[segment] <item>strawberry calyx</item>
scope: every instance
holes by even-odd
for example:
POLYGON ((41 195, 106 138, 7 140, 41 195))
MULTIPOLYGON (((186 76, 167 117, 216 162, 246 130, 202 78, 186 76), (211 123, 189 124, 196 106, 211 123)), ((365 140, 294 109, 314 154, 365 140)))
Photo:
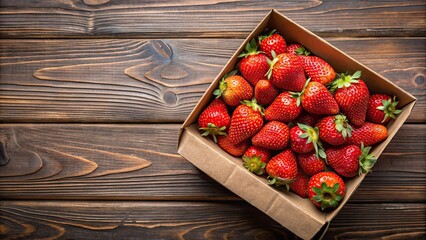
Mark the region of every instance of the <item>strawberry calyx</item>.
POLYGON ((315 155, 318 160, 321 156, 322 159, 326 159, 326 155, 323 146, 322 148, 322 144, 319 139, 319 131, 318 127, 314 127, 314 128, 308 125, 297 123, 297 125, 305 132, 299 135, 300 138, 307 138, 307 144, 312 143, 314 147, 315 151, 315 155))
POLYGON ((340 185, 339 183, 335 183, 332 187, 327 186, 326 182, 322 182, 321 188, 313 187, 312 188, 316 195, 311 199, 316 202, 321 204, 321 210, 325 211, 323 210, 330 208, 335 208, 337 207, 339 203, 343 198, 338 192, 340 185))
POLYGON ((262 175, 266 166, 266 163, 261 161, 261 157, 256 155, 249 157, 245 155, 242 157, 243 161, 243 166, 249 171, 258 175, 262 175))
POLYGON ((293 179, 285 179, 285 178, 270 176, 270 174, 267 178, 269 186, 270 185, 274 185, 278 187, 283 186, 285 186, 288 192, 290 189, 290 183, 291 183, 295 180, 293 179))
POLYGON ((396 108, 396 107, 399 102, 397 101, 395 96, 394 95, 392 100, 392 98, 390 98, 387 100, 382 100, 382 106, 378 106, 377 109, 383 111, 385 115, 383 121, 382 119, 382 123, 386 121, 389 118, 395 119, 395 115, 397 115, 401 113, 401 110, 397 109, 396 108))
POLYGON ((280 60, 278 59, 276 54, 274 50, 272 50, 271 52, 272 58, 272 59, 271 61, 268 57, 267 59, 267 63, 268 63, 270 67, 266 74, 264 75, 267 76, 268 81, 271 78, 273 70, 274 65, 280 60))
POLYGON ((243 57, 247 57, 251 55, 260 54, 258 53, 263 53, 262 51, 258 51, 257 49, 258 47, 256 42, 255 39, 252 39, 251 41, 247 43, 245 47, 245 51, 238 56, 239 58, 243 57))
POLYGON ((209 135, 211 135, 215 143, 217 143, 217 140, 216 135, 221 135, 225 136, 228 134, 225 132, 226 126, 219 127, 212 123, 208 123, 208 125, 209 126, 200 128, 198 129, 204 131, 201 135, 205 137, 209 135))
POLYGON ((245 100, 241 101, 241 104, 244 104, 250 107, 255 111, 258 111, 263 117, 264 113, 264 108, 259 104, 258 104, 256 99, 254 98, 251 100, 245 100))
POLYGON ((351 133, 353 129, 348 120, 346 116, 342 114, 338 114, 334 116, 335 120, 334 121, 336 130, 341 133, 343 138, 346 139, 347 137, 351 137, 352 135, 351 133))
POLYGON ((309 83, 311 79, 312 78, 308 78, 306 81, 304 86, 301 92, 290 92, 291 96, 294 98, 296 98, 296 105, 299 106, 300 106, 301 102, 301 98, 303 95, 307 86, 309 83))
POLYGON ((309 56, 311 54, 307 49, 302 46, 302 47, 297 48, 295 51, 296 54, 302 56, 309 56))
POLYGON ((362 153, 360 157, 359 158, 359 175, 363 174, 361 173, 366 173, 370 172, 372 168, 377 161, 377 158, 371 153, 369 153, 371 149, 371 147, 364 147, 364 145, 362 141, 361 143, 361 149, 362 153))
POLYGON ((262 40, 263 40, 271 36, 275 33, 277 33, 276 29, 273 29, 273 30, 268 33, 269 32, 266 32, 268 30, 265 31, 266 33, 261 35, 261 36, 258 37, 259 44, 262 40))
POLYGON ((337 89, 350 87, 352 83, 358 83, 361 76, 361 71, 357 71, 352 75, 350 75, 343 73, 340 74, 339 78, 338 78, 330 83, 330 90, 333 94, 337 89))
POLYGON ((225 80, 229 77, 235 75, 237 72, 237 70, 234 70, 223 76, 219 84, 219 87, 213 91, 213 95, 215 95, 215 98, 220 98, 225 90, 227 89, 227 84, 225 80))

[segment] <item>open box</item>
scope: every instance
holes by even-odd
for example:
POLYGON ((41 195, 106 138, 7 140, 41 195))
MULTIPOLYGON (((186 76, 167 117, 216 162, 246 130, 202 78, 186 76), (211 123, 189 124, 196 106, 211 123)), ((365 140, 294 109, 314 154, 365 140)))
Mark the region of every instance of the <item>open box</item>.
POLYGON ((266 29, 276 29, 286 39, 287 43, 299 42, 314 54, 326 60, 338 73, 343 72, 353 73, 358 70, 362 71, 362 78, 367 85, 371 93, 384 93, 396 96, 399 101, 398 107, 403 111, 396 118, 387 124, 388 136, 386 140, 373 147, 372 153, 378 158, 385 148, 408 117, 416 101, 414 97, 388 80, 358 62, 309 31, 282 15, 277 10, 272 10, 258 25, 237 50, 219 74, 214 80, 182 126, 179 138, 178 153, 188 160, 201 170, 242 198, 268 215, 282 225, 303 239, 309 239, 322 234, 326 229, 329 223, 338 213, 355 191, 364 178, 365 173, 346 182, 347 190, 345 198, 335 210, 325 213, 318 209, 307 199, 303 199, 291 192, 283 192, 268 185, 267 179, 255 175, 243 168, 241 159, 232 156, 225 152, 209 138, 204 138, 198 130, 197 121, 199 115, 213 98, 213 92, 218 86, 219 82, 224 75, 234 69, 238 59, 238 55, 244 50, 244 46, 252 39, 257 37, 266 29))

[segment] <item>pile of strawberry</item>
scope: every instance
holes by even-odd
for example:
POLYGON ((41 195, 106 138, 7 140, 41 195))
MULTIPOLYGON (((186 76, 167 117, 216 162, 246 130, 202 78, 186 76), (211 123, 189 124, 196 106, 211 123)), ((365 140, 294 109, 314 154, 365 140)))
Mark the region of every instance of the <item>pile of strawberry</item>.
POLYGON ((314 204, 323 210, 337 207, 339 203, 344 197, 346 188, 344 180, 369 171, 377 160, 369 153, 371 146, 387 138, 387 128, 383 125, 401 111, 396 109, 397 102, 395 98, 385 94, 371 94, 358 71, 352 74, 336 74, 332 66, 320 57, 312 56, 302 45, 295 43, 288 45, 282 36, 273 31, 268 34, 259 37, 257 42, 253 40, 247 44, 235 71, 224 76, 214 93, 216 97, 199 116, 198 123, 203 136, 212 136, 213 140, 224 150, 233 156, 242 157, 244 167, 255 174, 267 177, 271 185, 279 186, 284 185, 301 197, 309 197, 314 204))

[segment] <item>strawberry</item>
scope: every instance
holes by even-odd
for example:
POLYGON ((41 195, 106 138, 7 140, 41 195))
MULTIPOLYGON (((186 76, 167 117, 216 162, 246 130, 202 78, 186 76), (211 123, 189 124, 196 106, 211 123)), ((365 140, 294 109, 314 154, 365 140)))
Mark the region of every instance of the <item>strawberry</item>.
POLYGON ((320 117, 321 116, 319 116, 302 111, 302 113, 292 122, 297 123, 299 123, 311 126, 315 126, 320 117))
POLYGON ((254 86, 256 85, 258 81, 264 78, 269 69, 268 58, 263 52, 257 51, 257 47, 256 43, 253 38, 245 47, 245 52, 238 56, 243 59, 239 62, 238 68, 240 71, 242 76, 254 86))
POLYGON ((267 80, 259 80, 255 86, 254 93, 255 98, 258 102, 260 104, 263 106, 266 106, 270 104, 276 97, 279 93, 278 89, 274 86, 267 80))
POLYGON ((347 139, 347 143, 349 144, 353 144, 359 146, 360 146, 362 142, 365 146, 370 146, 377 143, 382 141, 387 138, 387 130, 385 126, 384 125, 367 122, 365 122, 362 126, 357 128, 355 127, 353 128, 351 137, 347 139))
POLYGON ((392 97, 388 95, 384 94, 374 94, 369 97, 367 113, 366 117, 369 122, 385 124, 391 119, 395 119, 395 115, 401 113, 401 110, 396 109, 398 102, 395 96, 392 97))
POLYGON ((287 122, 291 121, 296 118, 297 118, 300 113, 302 112, 302 108, 301 106, 297 106, 297 100, 291 96, 292 95, 288 92, 282 92, 282 93, 278 95, 272 103, 266 108, 265 113, 265 119, 269 121, 276 120, 276 121, 287 122))
MULTIPOLYGON (((301 49, 305 49, 301 44, 297 43, 292 43, 294 44, 289 44, 286 49, 286 53, 288 53, 294 55, 300 55, 302 54, 298 52, 295 50, 301 49)), ((307 54, 308 55, 311 53, 307 54)))
POLYGON ((217 143, 219 146, 221 148, 228 153, 234 156, 238 157, 242 156, 249 147, 250 146, 250 142, 247 140, 242 142, 238 144, 233 144, 229 141, 229 137, 227 136, 218 136, 217 139, 217 143))
POLYGON ((232 144, 237 144, 242 142, 250 138, 258 132, 263 126, 262 106, 258 105, 256 99, 252 99, 250 102, 246 100, 234 110, 231 119, 229 130, 228 132, 229 140, 232 144))
POLYGON ((262 129, 255 135, 253 136, 252 141, 253 145, 261 147, 272 150, 279 150, 283 149, 287 146, 289 139, 289 129, 287 125, 281 122, 275 121, 271 121, 264 125, 262 129))
POLYGON ((344 198, 346 191, 346 187, 343 181, 343 179, 336 174, 332 172, 321 172, 311 177, 308 183, 308 195, 312 202, 323 211, 327 209, 334 208, 338 206, 340 201, 344 198))
POLYGON ((290 186, 290 190, 297 194, 298 195, 303 198, 305 198, 308 196, 307 191, 309 179, 305 174, 299 171, 297 175, 295 180, 288 186, 290 186))
POLYGON ((348 118, 354 125, 359 126, 363 125, 365 121, 368 105, 369 95, 369 91, 363 80, 359 79, 361 75, 361 71, 356 71, 353 75, 349 75, 341 74, 340 77, 331 83, 331 91, 334 92, 334 96, 343 114, 345 114, 348 118))
POLYGON ((288 191, 289 187, 288 183, 289 184, 294 181, 297 175, 298 171, 296 158, 293 152, 289 149, 285 149, 285 150, 281 152, 272 158, 268 163, 266 167, 266 171, 268 175, 269 184, 278 186, 282 185, 286 185, 288 191))
POLYGON ((318 128, 313 128, 310 126, 302 124, 298 124, 290 129, 290 133, 291 147, 292 150, 298 153, 307 153, 315 150, 315 154, 318 159, 320 155, 324 159, 325 157, 325 153, 319 140, 318 132, 318 128))
POLYGON ((233 71, 223 77, 219 84, 219 88, 214 91, 213 93, 217 98, 221 97, 226 104, 230 106, 238 106, 242 100, 250 100, 253 96, 253 89, 251 85, 241 76, 235 75, 236 71, 233 71))
POLYGON ((326 150, 327 160, 328 164, 339 174, 345 177, 353 177, 359 174, 365 173, 369 172, 377 160, 372 154, 369 154, 371 147, 364 148, 362 144, 360 149, 357 145, 349 145, 341 147, 334 148, 330 148, 326 150))
POLYGON ((226 131, 228 130, 230 122, 230 117, 228 112, 227 105, 220 99, 214 99, 204 111, 200 115, 198 119, 198 123, 199 129, 204 131, 202 136, 206 136, 211 135, 216 143, 217 142, 216 135, 226 135, 226 131))
POLYGON ((345 143, 347 138, 351 136, 352 127, 349 125, 348 121, 345 116, 341 114, 338 114, 334 116, 327 116, 321 119, 316 125, 319 130, 319 137, 321 141, 326 142, 332 145, 336 146, 341 145, 345 143))
POLYGON ((258 175, 262 175, 264 172, 264 168, 266 167, 266 163, 270 160, 271 156, 269 150, 260 147, 254 146, 250 146, 246 151, 243 156, 242 158, 244 162, 243 161, 243 166, 251 172, 252 172, 258 175))
POLYGON ((323 159, 319 158, 316 157, 314 151, 310 153, 300 154, 298 157, 298 163, 300 168, 306 175, 311 176, 312 176, 320 172, 326 171, 325 170, 325 163, 323 159))
POLYGON ((303 109, 312 114, 321 115, 333 115, 339 113, 339 107, 336 101, 326 87, 320 83, 316 82, 312 82, 308 79, 307 83, 302 91, 297 93, 292 91, 292 96, 297 99, 297 105, 302 105, 303 109))
POLYGON ((265 52, 268 58, 272 59, 272 55, 271 53, 273 50, 276 54, 280 54, 285 52, 286 51, 286 47, 287 45, 285 40, 282 36, 277 33, 275 29, 269 33, 265 35, 259 36, 258 40, 259 40, 260 45, 259 46, 261 50, 261 51, 265 52))
POLYGON ((303 56, 305 57, 301 57, 303 63, 303 67, 307 76, 314 82, 318 82, 324 85, 325 85, 333 81, 336 76, 336 72, 334 70, 331 66, 331 65, 321 58, 316 56, 303 56))
POLYGON ((284 90, 297 91, 301 91, 306 83, 306 79, 303 68, 303 63, 300 58, 294 55, 286 53, 279 54, 277 57, 274 52, 272 52, 273 60, 268 60, 270 68, 267 74, 268 79, 270 79, 271 83, 277 87, 284 90))

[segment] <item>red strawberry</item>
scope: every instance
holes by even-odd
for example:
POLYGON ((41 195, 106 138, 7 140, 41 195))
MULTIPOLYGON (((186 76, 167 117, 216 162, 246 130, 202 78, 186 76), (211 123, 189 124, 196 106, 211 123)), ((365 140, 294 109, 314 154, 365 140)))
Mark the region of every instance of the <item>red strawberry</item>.
POLYGON ((289 184, 294 181, 297 175, 298 171, 296 158, 293 152, 289 149, 285 149, 285 150, 281 152, 272 158, 268 163, 266 167, 266 171, 268 174, 269 184, 278 186, 282 185, 286 185, 287 189, 289 189, 289 184))
POLYGON ((336 76, 336 72, 334 70, 331 66, 331 65, 321 58, 316 56, 303 56, 301 58, 303 62, 303 67, 307 76, 314 82, 318 82, 324 85, 333 81, 336 76))
POLYGON ((365 122, 363 126, 356 128, 355 126, 352 131, 352 135, 347 141, 348 144, 353 144, 359 146, 363 143, 365 147, 366 146, 370 146, 377 143, 382 141, 387 138, 387 130, 385 126, 384 125, 367 122, 365 122))
POLYGON ((290 129, 290 134, 291 146, 292 150, 298 153, 307 153, 315 150, 316 155, 317 159, 320 156, 325 159, 325 153, 319 140, 318 132, 318 128, 313 128, 307 125, 301 124, 296 124, 298 125, 290 129))
POLYGON ((297 118, 292 122, 297 123, 299 123, 311 126, 315 126, 320 117, 321 116, 319 116, 302 111, 298 118, 297 118))
POLYGON ((231 120, 228 134, 229 140, 232 144, 237 144, 242 142, 250 138, 254 135, 263 127, 263 123, 262 108, 261 106, 257 104, 256 99, 252 99, 251 101, 244 100, 244 104, 239 105, 234 111, 231 120))
POLYGON ((338 114, 334 116, 328 116, 321 119, 316 125, 319 130, 319 138, 323 141, 335 146, 341 145, 345 143, 347 138, 352 136, 351 135, 352 128, 349 124, 345 116, 341 114, 338 114))
POLYGON ((271 84, 268 80, 259 80, 255 86, 254 95, 259 104, 263 105, 261 106, 266 106, 272 103, 273 100, 275 99, 279 92, 277 88, 271 84))
POLYGON ((303 109, 312 114, 321 115, 333 115, 339 113, 339 107, 336 101, 326 87, 320 83, 316 82, 311 82, 310 83, 308 79, 306 86, 301 92, 297 93, 292 93, 293 97, 297 98, 297 103, 298 105, 302 104, 303 109))
POLYGON ((332 172, 321 172, 311 177, 308 183, 308 195, 311 200, 317 207, 321 207, 323 211, 330 208, 336 208, 344 197, 346 192, 346 187, 341 177, 336 174, 332 172))
POLYGON ((290 190, 291 190, 301 197, 304 198, 305 198, 308 196, 307 191, 309 179, 305 174, 299 171, 296 178, 290 185, 290 190))
POLYGON ((392 118, 393 120, 397 114, 401 113, 401 110, 396 109, 398 102, 395 96, 392 97, 388 95, 384 94, 374 94, 369 97, 367 113, 366 117, 369 122, 385 124, 392 118))
MULTIPOLYGON (((301 55, 295 50, 301 49, 305 49, 301 44, 297 43, 293 43, 293 44, 288 45, 286 49, 286 53, 292 54, 295 55, 301 55)), ((309 55, 308 53, 307 55, 309 55)))
POLYGON ((312 176, 320 172, 326 171, 325 170, 325 163, 323 159, 319 158, 317 158, 315 153, 313 152, 311 153, 300 154, 298 157, 298 161, 300 169, 308 176, 312 176))
POLYGON ((287 125, 281 122, 275 121, 271 121, 264 125, 262 129, 255 135, 253 136, 252 141, 253 145, 261 147, 272 150, 279 150, 283 149, 287 146, 289 138, 289 129, 287 125))
POLYGON ((250 100, 253 96, 253 88, 243 77, 238 75, 234 75, 237 71, 233 71, 223 77, 219 84, 219 88, 214 91, 213 93, 217 98, 222 97, 223 101, 230 106, 238 106, 242 100, 250 100))
POLYGON ((267 57, 264 53, 257 51, 257 47, 256 43, 253 38, 252 41, 248 43, 245 47, 245 52, 239 55, 240 58, 242 58, 239 63, 238 67, 243 77, 248 81, 254 86, 256 85, 258 81, 265 78, 265 76, 269 69, 269 66, 267 57))
POLYGON ((272 55, 271 53, 273 50, 276 54, 280 54, 285 52, 286 50, 286 42, 284 38, 276 32, 275 28, 274 30, 273 30, 269 33, 265 35, 260 36, 259 38, 260 46, 261 51, 265 52, 268 57, 268 58, 272 59, 272 55))
POLYGON ((239 157, 243 155, 250 145, 250 143, 247 139, 247 141, 244 141, 238 144, 232 144, 227 136, 218 136, 217 139, 217 143, 219 146, 221 148, 228 153, 234 156, 239 157))
POLYGON ((334 97, 340 108, 343 114, 345 114, 352 123, 357 126, 361 126, 365 122, 368 105, 369 95, 369 91, 367 87, 363 81, 359 78, 361 75, 361 71, 356 71, 352 76, 350 75, 341 74, 339 78, 332 82, 332 86, 331 91, 334 92, 334 97))
POLYGON ((330 148, 326 150, 327 160, 328 164, 339 174, 345 177, 353 177, 359 174, 365 173, 369 172, 377 160, 372 154, 369 154, 371 147, 364 148, 363 144, 360 149, 357 145, 349 145, 345 146, 336 148, 330 148))
POLYGON ((226 131, 228 130, 230 122, 230 117, 228 113, 227 105, 220 99, 214 99, 204 111, 200 115, 198 119, 199 130, 203 130, 204 132, 201 136, 206 136, 211 135, 216 143, 217 142, 216 135, 226 135, 226 131))
POLYGON ((270 80, 273 85, 281 89, 293 91, 301 91, 306 83, 306 79, 303 68, 303 63, 300 58, 294 55, 286 53, 279 54, 277 57, 273 51, 273 60, 268 60, 270 67, 267 76, 270 80))
POLYGON ((264 172, 264 168, 266 167, 266 163, 270 160, 271 156, 269 150, 260 147, 254 146, 252 146, 247 149, 242 158, 244 162, 243 161, 243 166, 251 172, 252 172, 258 175, 262 175, 264 172))
POLYGON ((301 106, 297 106, 297 100, 291 96, 292 95, 288 92, 282 92, 282 93, 278 95, 265 111, 265 119, 269 121, 276 120, 276 121, 287 122, 291 121, 296 118, 297 118, 300 113, 302 112, 302 108, 301 106))

